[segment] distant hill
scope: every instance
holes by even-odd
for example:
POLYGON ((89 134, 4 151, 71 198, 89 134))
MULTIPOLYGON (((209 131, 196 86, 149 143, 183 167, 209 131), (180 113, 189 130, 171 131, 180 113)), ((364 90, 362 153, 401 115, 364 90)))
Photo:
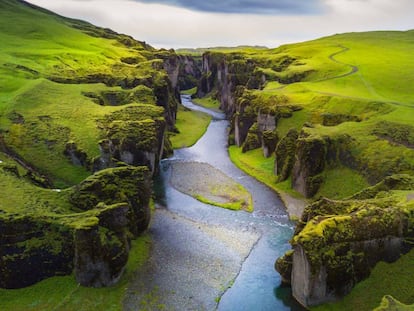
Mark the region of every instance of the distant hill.
POLYGON ((215 52, 213 51, 220 52, 235 52, 242 51, 246 52, 248 51, 263 50, 268 49, 267 47, 263 46, 256 46, 240 45, 242 46, 230 47, 219 47, 197 48, 182 48, 176 49, 177 54, 195 55, 193 56, 200 55, 200 57, 203 53, 208 52, 215 52))

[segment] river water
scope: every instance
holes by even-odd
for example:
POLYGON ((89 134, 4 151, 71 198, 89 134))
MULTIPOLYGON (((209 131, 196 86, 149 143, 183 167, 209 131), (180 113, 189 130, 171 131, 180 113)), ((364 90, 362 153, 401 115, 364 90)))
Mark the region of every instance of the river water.
POLYGON ((224 115, 193 104, 189 96, 182 95, 182 102, 185 107, 212 115, 213 119, 203 137, 193 147, 176 150, 173 157, 162 161, 160 178, 157 183, 159 190, 154 218, 149 230, 152 240, 152 249, 149 262, 139 274, 129 290, 124 304, 126 310, 133 310, 139 307, 154 310, 212 310, 229 311, 256 310, 261 311, 282 310, 304 310, 291 297, 290 288, 281 286, 281 278, 274 268, 274 263, 277 258, 290 248, 289 241, 293 234, 293 225, 289 219, 282 202, 273 191, 235 167, 229 158, 227 151, 227 130, 229 124, 224 115), (254 212, 232 211, 204 204, 174 189, 169 183, 170 165, 174 161, 205 162, 220 170, 244 186, 252 195, 254 206, 254 212), (226 237, 232 239, 240 239, 240 243, 247 245, 253 237, 257 237, 254 244, 249 245, 249 253, 233 252, 224 242, 226 237))

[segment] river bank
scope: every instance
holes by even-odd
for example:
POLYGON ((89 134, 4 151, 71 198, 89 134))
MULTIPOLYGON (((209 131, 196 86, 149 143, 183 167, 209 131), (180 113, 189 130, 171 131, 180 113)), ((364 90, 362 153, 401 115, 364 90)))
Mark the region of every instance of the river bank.
MULTIPOLYGON (((290 248, 289 241, 293 233, 294 224, 290 220, 282 203, 275 192, 235 167, 229 158, 227 148, 227 133, 228 121, 224 120, 224 115, 213 112, 213 120, 202 138, 193 147, 174 150, 174 157, 161 161, 160 178, 157 182, 158 193, 156 208, 149 231, 152 241, 152 246, 148 262, 137 274, 136 278, 128 288, 124 304, 126 310, 142 309, 159 310, 264 310, 291 310, 298 307, 290 297, 290 289, 281 287, 280 275, 274 269, 274 260, 290 248), (175 162, 192 162, 207 163, 242 185, 251 193, 255 210, 251 213, 240 211, 233 211, 208 205, 176 190, 169 182, 175 162)), ((191 181, 190 173, 182 176, 191 181)), ((192 109, 199 109, 190 102, 192 109)), ((184 98, 183 104, 188 105, 184 98)))

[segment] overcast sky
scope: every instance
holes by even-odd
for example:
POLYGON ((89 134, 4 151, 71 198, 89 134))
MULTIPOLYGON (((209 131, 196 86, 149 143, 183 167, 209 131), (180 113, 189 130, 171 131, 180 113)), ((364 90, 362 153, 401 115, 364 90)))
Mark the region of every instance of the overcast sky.
POLYGON ((118 32, 125 33, 159 48, 201 47, 248 45, 262 45, 275 48, 281 44, 308 40, 337 33, 376 30, 406 30, 414 28, 414 0, 241 0, 106 0, 28 0, 32 3, 66 16, 85 20, 97 25, 110 28, 118 32))

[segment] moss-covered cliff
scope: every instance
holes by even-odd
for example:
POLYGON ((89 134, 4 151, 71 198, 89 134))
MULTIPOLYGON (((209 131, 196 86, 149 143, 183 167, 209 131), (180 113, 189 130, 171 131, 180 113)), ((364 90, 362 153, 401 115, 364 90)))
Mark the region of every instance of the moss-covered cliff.
POLYGON ((203 74, 198 86, 198 96, 209 96, 218 99, 231 121, 229 143, 241 147, 241 152, 232 152, 232 156, 243 157, 237 162, 250 164, 249 170, 279 190, 307 199, 310 203, 297 227, 292 243, 294 249, 277 261, 276 266, 286 282, 291 281, 295 298, 306 306, 341 298, 350 291, 357 282, 369 276, 369 271, 379 261, 396 259, 411 247, 412 229, 412 203, 413 183, 407 183, 403 188, 393 187, 394 183, 414 177, 413 121, 414 117, 414 99, 409 81, 413 78, 414 63, 411 58, 413 31, 402 32, 381 32, 342 34, 302 43, 282 46, 276 49, 252 50, 209 51, 203 55, 203 74), (274 156, 274 167, 270 168, 265 157, 274 156), (260 149, 264 152, 262 157, 252 149, 260 149), (355 194, 370 185, 375 187, 355 194), (372 195, 373 189, 381 189, 372 195))
POLYGON ((127 261, 131 240, 146 229, 150 220, 149 201, 152 190, 151 178, 157 171, 159 161, 163 156, 167 129, 174 129, 179 95, 179 75, 181 60, 173 51, 157 50, 146 44, 130 37, 77 20, 62 17, 19 0, 5 0, 0 3, 0 77, 2 88, 0 95, 0 287, 9 288, 24 287, 50 276, 74 273, 79 284, 90 286, 109 286, 118 280, 127 261))

